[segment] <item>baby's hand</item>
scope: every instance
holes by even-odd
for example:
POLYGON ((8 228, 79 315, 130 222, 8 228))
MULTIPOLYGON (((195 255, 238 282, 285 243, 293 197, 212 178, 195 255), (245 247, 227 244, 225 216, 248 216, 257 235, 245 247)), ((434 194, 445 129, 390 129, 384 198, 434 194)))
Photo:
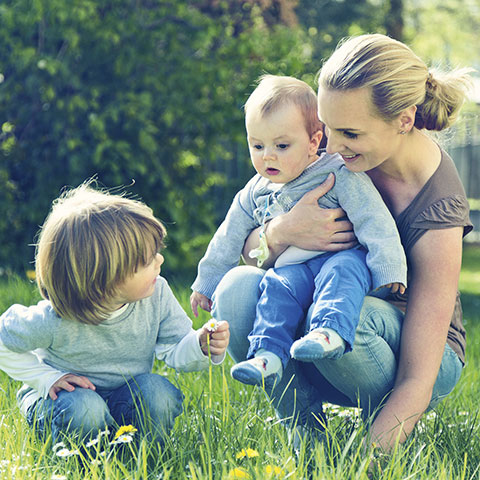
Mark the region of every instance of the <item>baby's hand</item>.
POLYGON ((199 305, 204 311, 211 312, 212 302, 209 298, 202 294, 194 291, 191 295, 190 300, 191 308, 193 313, 195 317, 198 317, 198 311, 197 309, 199 305))
POLYGON ((228 322, 224 321, 215 322, 215 320, 211 320, 204 325, 201 329, 199 339, 200 337, 200 344, 202 351, 205 355, 208 355, 208 349, 210 346, 210 353, 213 355, 223 355, 229 343, 229 339, 230 335, 228 322), (208 336, 210 340, 207 340, 208 336))
MULTIPOLYGON (((404 294, 406 289, 404 285, 401 283, 396 283, 398 282, 394 283, 391 283, 384 286, 384 287, 388 288, 390 288, 391 293, 395 293, 404 294)), ((379 287, 382 288, 384 288, 383 287, 379 287)))
POLYGON ((86 377, 73 374, 66 374, 59 379, 53 384, 49 390, 49 395, 51 399, 55 401, 58 398, 57 393, 62 390, 65 390, 70 392, 75 390, 75 386, 77 386, 88 389, 95 390, 96 388, 92 382, 86 377))

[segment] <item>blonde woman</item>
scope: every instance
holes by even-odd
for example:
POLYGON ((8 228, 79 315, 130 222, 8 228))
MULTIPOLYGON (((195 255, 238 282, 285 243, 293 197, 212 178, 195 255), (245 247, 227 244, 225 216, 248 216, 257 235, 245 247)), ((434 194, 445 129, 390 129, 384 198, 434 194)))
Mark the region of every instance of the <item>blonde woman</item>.
MULTIPOLYGON (((294 419, 302 426, 311 427, 322 414, 322 402, 327 401, 344 405, 360 405, 365 416, 375 413, 370 430, 370 440, 388 450, 398 441, 404 441, 424 412, 438 404, 454 387, 460 376, 465 359, 465 338, 458 289, 462 252, 462 238, 472 229, 466 197, 451 157, 429 136, 428 131, 441 131, 453 123, 464 100, 469 81, 468 69, 444 73, 432 71, 404 44, 378 33, 345 39, 319 71, 318 84, 319 118, 326 126, 327 154, 339 153, 350 171, 366 172, 382 196, 396 222, 407 257, 409 277, 407 293, 388 296, 387 300, 366 296, 352 351, 337 360, 328 359, 307 363, 291 361, 280 383, 272 394, 280 416, 294 419)), ((331 188, 332 182, 327 182, 302 198, 289 213, 272 220, 266 233, 270 254, 266 267, 288 246, 335 251, 350 247, 355 238, 350 224, 336 221, 342 213, 319 208, 316 200, 331 188)), ((246 337, 253 320, 258 287, 264 271, 246 265, 229 272, 219 285, 214 303, 214 316, 229 321, 232 332, 229 350, 234 358, 241 358, 247 347, 246 337), (233 293, 241 286, 242 299, 233 293)), ((258 232, 253 232, 245 244, 245 253, 258 243, 258 232)))

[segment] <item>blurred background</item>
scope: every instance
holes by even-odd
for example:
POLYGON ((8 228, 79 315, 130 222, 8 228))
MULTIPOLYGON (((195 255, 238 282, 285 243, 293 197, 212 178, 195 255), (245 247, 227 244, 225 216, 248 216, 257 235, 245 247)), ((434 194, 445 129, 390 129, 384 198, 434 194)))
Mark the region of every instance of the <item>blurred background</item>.
MULTIPOLYGON (((480 0, 68 0, 1 0, 0 13, 0 274, 15 272, 22 274, 33 268, 34 236, 63 186, 75 186, 95 175, 100 185, 126 191, 149 204, 166 225, 169 233, 164 273, 169 279, 186 285, 194 279, 197 264, 235 194, 254 173, 249 160, 244 131, 242 106, 262 73, 298 76, 316 88, 314 75, 342 37, 364 33, 382 32, 407 43, 429 65, 447 69, 469 65, 480 71, 480 0)), ((471 202, 475 231, 470 240, 480 240, 480 81, 478 77, 458 124, 439 139, 455 159, 471 202)))

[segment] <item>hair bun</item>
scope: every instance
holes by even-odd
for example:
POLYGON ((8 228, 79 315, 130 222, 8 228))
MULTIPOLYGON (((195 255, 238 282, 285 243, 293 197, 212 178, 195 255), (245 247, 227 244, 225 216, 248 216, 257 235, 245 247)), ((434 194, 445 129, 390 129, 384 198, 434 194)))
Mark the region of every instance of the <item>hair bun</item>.
POLYGON ((426 90, 431 92, 435 90, 436 90, 437 86, 438 86, 437 82, 433 77, 432 73, 428 72, 427 78, 426 81, 426 90))

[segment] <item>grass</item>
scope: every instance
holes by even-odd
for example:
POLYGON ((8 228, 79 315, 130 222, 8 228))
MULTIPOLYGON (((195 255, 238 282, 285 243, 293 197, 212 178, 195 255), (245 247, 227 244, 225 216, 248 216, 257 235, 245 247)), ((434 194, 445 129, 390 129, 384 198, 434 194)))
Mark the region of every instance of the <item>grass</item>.
MULTIPOLYGON (((329 425, 325 441, 308 448, 304 443, 297 454, 292 451, 286 430, 277 420, 273 409, 261 391, 232 381, 228 372, 232 362, 228 359, 223 365, 206 372, 178 374, 157 362, 155 369, 178 385, 185 395, 184 414, 178 418, 173 433, 163 450, 139 438, 139 446, 131 444, 111 445, 105 442, 84 449, 81 455, 62 457, 55 455, 50 441, 41 442, 29 428, 15 405, 15 393, 19 385, 0 371, 0 479, 175 479, 207 480, 237 478, 265 479, 269 478, 310 479, 366 479, 368 458, 360 448, 365 429, 355 409, 342 409, 328 405, 329 425)), ((465 248, 460 285, 464 306, 465 322, 469 338, 467 364, 459 383, 450 396, 433 412, 426 414, 411 438, 392 455, 381 460, 382 473, 376 476, 382 479, 480 479, 480 423, 478 401, 480 393, 480 248, 465 248)), ((34 285, 25 280, 10 277, 0 280, 0 310, 4 311, 12 303, 33 304, 39 299, 34 285)), ((177 290, 180 301, 188 312, 188 289, 177 290)), ((197 326, 207 319, 205 313, 197 322, 197 326)), ((78 446, 68 445, 69 450, 76 450, 78 446)))

